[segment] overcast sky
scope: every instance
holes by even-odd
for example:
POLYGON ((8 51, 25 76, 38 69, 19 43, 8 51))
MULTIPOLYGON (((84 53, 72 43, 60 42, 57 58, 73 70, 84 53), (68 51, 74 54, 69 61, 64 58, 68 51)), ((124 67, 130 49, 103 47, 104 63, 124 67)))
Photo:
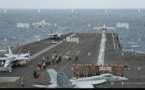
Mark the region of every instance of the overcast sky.
POLYGON ((53 9, 51 8, 58 9, 77 9, 75 8, 84 9, 97 9, 104 8, 102 9, 106 8, 104 9, 111 8, 130 8, 128 9, 135 8, 145 8, 145 0, 0 0, 0 8, 8 8, 6 9, 11 8, 31 8, 35 9, 33 8, 40 9, 44 8, 53 9))

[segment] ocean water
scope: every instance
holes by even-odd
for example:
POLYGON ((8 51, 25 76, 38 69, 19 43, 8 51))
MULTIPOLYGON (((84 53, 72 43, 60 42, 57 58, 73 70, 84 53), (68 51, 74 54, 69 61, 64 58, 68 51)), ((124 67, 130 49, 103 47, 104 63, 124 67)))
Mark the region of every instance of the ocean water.
POLYGON ((4 9, 0 9, 0 50, 6 49, 8 45, 9 46, 15 46, 18 44, 24 44, 42 39, 49 37, 45 34, 47 34, 51 33, 51 29, 54 32, 58 32, 63 34, 66 33, 73 32, 88 33, 92 33, 101 32, 100 30, 96 30, 92 29, 96 26, 98 27, 103 25, 104 24, 109 27, 114 27, 117 29, 113 30, 108 30, 108 32, 113 32, 118 34, 121 39, 121 42, 123 46, 123 50, 130 50, 132 49, 137 52, 145 53, 145 9, 140 9, 140 12, 138 12, 138 9, 107 9, 106 13, 104 9, 73 9, 73 13, 71 9, 41 9, 39 13, 37 9, 8 9, 7 8, 6 13, 4 9), (30 24, 34 23, 39 22, 43 20, 43 18, 46 22, 47 23, 51 23, 51 26, 37 27, 30 24), (29 25, 29 28, 23 27, 17 27, 17 23, 18 25, 20 23, 24 23, 29 25), (117 27, 117 23, 126 24, 130 25, 129 26, 128 28, 124 27, 117 27))

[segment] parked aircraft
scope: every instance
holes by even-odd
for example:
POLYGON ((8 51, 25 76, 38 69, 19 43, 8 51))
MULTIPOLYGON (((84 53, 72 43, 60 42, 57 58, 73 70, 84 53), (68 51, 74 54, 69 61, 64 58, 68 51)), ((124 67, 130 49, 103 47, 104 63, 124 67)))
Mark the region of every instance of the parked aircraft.
POLYGON ((2 65, 5 67, 9 67, 10 65, 10 67, 14 65, 21 65, 25 63, 26 65, 26 60, 29 60, 30 54, 28 50, 28 53, 22 54, 24 53, 20 54, 20 52, 22 48, 20 49, 19 54, 13 54, 9 46, 8 49, 9 53, 7 53, 3 54, 7 57, 0 57, 0 60, 2 60, 1 66, 2 65))
POLYGON ((97 76, 88 77, 80 79, 72 80, 71 80, 62 72, 58 73, 53 69, 48 69, 47 71, 49 74, 51 78, 50 85, 32 85, 32 86, 44 88, 94 88, 94 85, 101 85, 99 84, 103 85, 106 84, 111 85, 109 84, 114 84, 114 82, 120 82, 128 80, 127 78, 123 77, 115 76, 111 74, 108 73, 97 76))

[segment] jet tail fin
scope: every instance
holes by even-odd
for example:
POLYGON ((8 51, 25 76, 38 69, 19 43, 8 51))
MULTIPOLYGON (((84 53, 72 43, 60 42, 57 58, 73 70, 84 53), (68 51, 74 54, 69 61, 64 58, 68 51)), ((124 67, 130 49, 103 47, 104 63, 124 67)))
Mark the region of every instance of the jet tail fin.
POLYGON ((8 50, 10 55, 12 55, 13 54, 9 46, 8 45, 8 50))
POLYGON ((53 84, 58 85, 62 87, 73 87, 76 85, 73 85, 69 78, 62 72, 57 73, 54 69, 48 69, 47 71, 49 74, 51 78, 51 81, 49 81, 53 84))
POLYGON ((29 56, 28 54, 29 58, 30 56, 30 52, 28 51, 29 56))
POLYGON ((47 71, 49 74, 51 78, 51 81, 50 82, 54 84, 57 82, 57 72, 53 69, 48 69, 47 71))
POLYGON ((73 86, 72 83, 68 77, 62 72, 61 72, 57 74, 57 85, 64 87, 68 87, 73 86))
POLYGON ((18 54, 19 56, 23 47, 21 47, 18 54))

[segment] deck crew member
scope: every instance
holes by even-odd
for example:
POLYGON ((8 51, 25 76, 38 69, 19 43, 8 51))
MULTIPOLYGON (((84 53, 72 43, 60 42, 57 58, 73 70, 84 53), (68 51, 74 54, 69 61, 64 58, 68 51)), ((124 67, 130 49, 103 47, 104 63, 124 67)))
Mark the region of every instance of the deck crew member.
POLYGON ((21 86, 24 86, 24 75, 21 79, 21 86))

